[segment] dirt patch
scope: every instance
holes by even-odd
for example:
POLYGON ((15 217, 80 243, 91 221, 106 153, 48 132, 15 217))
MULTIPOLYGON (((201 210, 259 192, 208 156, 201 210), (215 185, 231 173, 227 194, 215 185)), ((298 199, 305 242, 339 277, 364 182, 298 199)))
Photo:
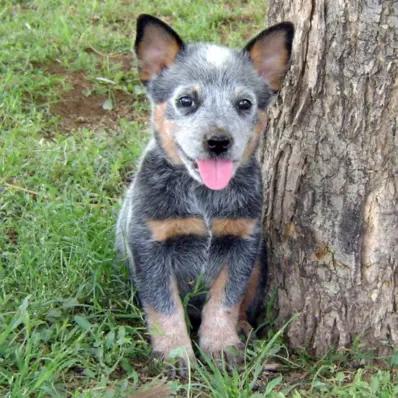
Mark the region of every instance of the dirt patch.
POLYGON ((88 47, 83 50, 87 53, 94 54, 98 57, 100 63, 104 64, 106 61, 121 65, 121 69, 125 72, 132 70, 133 66, 133 53, 116 53, 106 54, 101 52, 93 47, 88 47))
POLYGON ((116 54, 110 57, 110 58, 112 62, 120 64, 122 66, 122 70, 126 72, 130 71, 133 67, 133 59, 132 55, 128 54, 116 54))
POLYGON ((75 72, 66 70, 62 65, 55 63, 45 67, 46 72, 50 74, 62 77, 72 88, 64 92, 61 96, 60 100, 50 106, 50 113, 60 118, 59 128, 63 131, 69 132, 80 128, 103 129, 114 129, 117 125, 117 121, 121 118, 132 119, 134 115, 133 110, 133 106, 134 100, 132 96, 120 90, 114 90, 108 95, 98 94, 94 92, 92 83, 90 82, 82 71, 75 72))
POLYGON ((18 234, 16 230, 17 229, 12 228, 8 228, 7 230, 6 228, 5 234, 9 243, 12 245, 17 245, 18 241, 18 234))

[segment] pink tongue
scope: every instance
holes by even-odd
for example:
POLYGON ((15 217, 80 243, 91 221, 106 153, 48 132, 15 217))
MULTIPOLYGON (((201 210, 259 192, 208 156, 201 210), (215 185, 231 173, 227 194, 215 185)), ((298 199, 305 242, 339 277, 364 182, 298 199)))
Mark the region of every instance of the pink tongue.
POLYGON ((200 175, 204 184, 209 188, 213 190, 220 190, 225 188, 228 184, 232 177, 233 171, 233 165, 232 161, 228 160, 218 159, 209 159, 205 160, 197 160, 200 175))

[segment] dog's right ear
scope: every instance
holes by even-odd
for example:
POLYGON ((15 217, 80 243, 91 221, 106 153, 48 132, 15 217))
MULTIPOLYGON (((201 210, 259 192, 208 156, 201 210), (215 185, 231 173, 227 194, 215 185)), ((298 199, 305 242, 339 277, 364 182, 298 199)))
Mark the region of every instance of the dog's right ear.
POLYGON ((142 82, 146 84, 155 77, 165 68, 171 65, 180 51, 184 49, 184 44, 182 40, 174 30, 168 25, 162 21, 152 16, 145 14, 141 14, 137 20, 137 26, 135 46, 135 50, 139 63, 139 75, 142 82))

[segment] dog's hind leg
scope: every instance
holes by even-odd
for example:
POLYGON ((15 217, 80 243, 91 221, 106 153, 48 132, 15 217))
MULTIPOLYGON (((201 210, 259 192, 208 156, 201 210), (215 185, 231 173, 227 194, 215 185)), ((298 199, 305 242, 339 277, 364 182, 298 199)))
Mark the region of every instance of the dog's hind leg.
POLYGON ((239 313, 239 322, 238 327, 240 331, 247 337, 253 333, 253 328, 255 329, 258 325, 259 318, 261 318, 261 312, 264 308, 265 292, 267 277, 266 254, 265 249, 261 250, 259 258, 258 258, 250 276, 243 299, 240 306, 239 313))

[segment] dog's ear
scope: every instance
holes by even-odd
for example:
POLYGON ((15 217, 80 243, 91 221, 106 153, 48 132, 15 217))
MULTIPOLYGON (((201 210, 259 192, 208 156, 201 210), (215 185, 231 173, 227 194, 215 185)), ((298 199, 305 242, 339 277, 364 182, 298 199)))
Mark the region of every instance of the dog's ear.
POLYGON ((173 63, 177 55, 184 47, 184 43, 175 31, 168 25, 162 21, 150 15, 142 14, 137 18, 137 25, 135 46, 135 50, 139 63, 139 74, 142 82, 146 83, 152 79, 161 72, 161 70, 173 63))
POLYGON ((283 79, 287 69, 290 58, 294 33, 294 25, 290 22, 282 22, 263 31, 251 40, 250 40, 243 50, 249 54, 249 57, 258 73, 274 91, 278 91, 281 87, 283 79))

